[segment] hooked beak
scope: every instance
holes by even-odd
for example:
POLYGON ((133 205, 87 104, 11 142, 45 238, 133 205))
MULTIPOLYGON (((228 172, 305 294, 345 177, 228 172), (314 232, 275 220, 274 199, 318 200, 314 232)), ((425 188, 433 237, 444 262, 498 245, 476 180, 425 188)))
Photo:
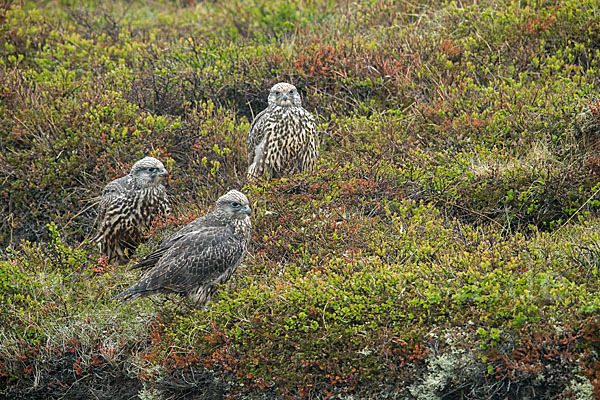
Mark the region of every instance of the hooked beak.
POLYGON ((248 215, 252 214, 251 213, 251 210, 249 206, 245 205, 247 206, 245 206, 239 211, 246 213, 248 215))
POLYGON ((278 101, 278 104, 281 106, 292 106, 293 104, 293 100, 292 96, 286 93, 282 94, 278 101))
POLYGON ((169 172, 165 169, 163 168, 156 173, 155 178, 154 177, 155 182, 160 182, 168 184, 169 179, 168 181, 169 172))

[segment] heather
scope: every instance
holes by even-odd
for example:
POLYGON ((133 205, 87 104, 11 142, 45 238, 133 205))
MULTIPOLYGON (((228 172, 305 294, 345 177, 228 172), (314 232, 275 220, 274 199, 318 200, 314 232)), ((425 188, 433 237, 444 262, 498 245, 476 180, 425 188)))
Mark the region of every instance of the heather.
POLYGON ((600 103, 597 96, 600 73, 600 1, 503 1, 456 2, 223 0, 209 1, 8 2, 0 11, 0 363, 0 395, 8 398, 307 399, 578 399, 600 398, 600 247, 599 243, 600 103), (134 261, 148 253, 165 235, 212 208, 217 197, 232 188, 244 190, 252 202, 254 230, 247 259, 206 308, 196 309, 178 298, 159 296, 118 306, 110 298, 136 281, 140 272, 105 264, 91 243, 97 198, 106 182, 127 173, 133 162, 147 155, 161 159, 171 174, 168 190, 173 202, 173 215, 154 224, 149 241, 138 248, 134 261), (253 117, 265 107, 268 89, 280 80, 294 83, 302 94, 304 107, 316 116, 321 134, 320 159, 312 172, 246 185, 246 134, 253 117))

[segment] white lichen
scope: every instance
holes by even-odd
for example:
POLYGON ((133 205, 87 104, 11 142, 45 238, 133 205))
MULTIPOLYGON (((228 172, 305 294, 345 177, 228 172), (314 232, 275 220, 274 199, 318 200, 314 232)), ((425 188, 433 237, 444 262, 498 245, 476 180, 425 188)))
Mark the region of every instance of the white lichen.
POLYGON ((476 365, 474 357, 465 350, 453 349, 452 352, 439 355, 429 355, 426 360, 428 372, 421 381, 410 386, 409 392, 419 400, 438 400, 442 398, 438 394, 449 384, 456 381, 459 373, 463 376, 470 366, 476 365))
POLYGON ((162 400, 163 398, 162 394, 156 389, 150 386, 149 386, 148 382, 144 382, 143 385, 142 389, 138 392, 138 398, 141 400, 162 400))
POLYGON ((590 380, 584 375, 581 367, 577 367, 574 372, 575 378, 571 380, 568 386, 566 387, 564 392, 570 394, 574 395, 575 400, 586 400, 593 399, 594 391, 594 387, 590 380))

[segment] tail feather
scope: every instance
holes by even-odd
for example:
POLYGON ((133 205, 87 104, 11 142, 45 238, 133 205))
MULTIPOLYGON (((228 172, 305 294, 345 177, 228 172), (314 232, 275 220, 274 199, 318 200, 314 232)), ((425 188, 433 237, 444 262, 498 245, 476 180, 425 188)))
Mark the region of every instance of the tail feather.
POLYGON ((158 262, 162 255, 162 253, 158 254, 152 253, 141 260, 132 266, 127 269, 129 270, 140 269, 140 268, 144 269, 152 267, 158 262))
POLYGON ((114 296, 110 299, 111 301, 118 300, 120 304, 123 304, 127 302, 135 299, 142 296, 144 294, 143 293, 136 290, 135 285, 114 296))

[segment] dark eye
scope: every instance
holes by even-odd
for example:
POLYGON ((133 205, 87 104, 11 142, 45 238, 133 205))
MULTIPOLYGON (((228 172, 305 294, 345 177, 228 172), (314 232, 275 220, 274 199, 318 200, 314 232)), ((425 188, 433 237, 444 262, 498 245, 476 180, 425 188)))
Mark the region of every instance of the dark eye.
POLYGON ((152 168, 148 168, 148 171, 152 173, 156 172, 157 170, 157 168, 156 168, 150 167, 152 168))
POLYGON ((240 204, 236 202, 232 202, 231 205, 232 207, 237 208, 241 207, 241 205, 240 204))

